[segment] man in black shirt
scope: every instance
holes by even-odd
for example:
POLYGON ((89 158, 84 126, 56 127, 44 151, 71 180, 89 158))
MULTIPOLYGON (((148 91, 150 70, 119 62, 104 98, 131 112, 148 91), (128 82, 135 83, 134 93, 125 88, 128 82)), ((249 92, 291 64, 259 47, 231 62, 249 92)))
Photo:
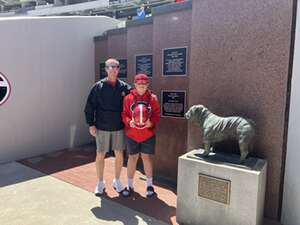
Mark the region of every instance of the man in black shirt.
POLYGON ((96 163, 96 168, 98 180, 95 190, 95 195, 100 195, 104 192, 105 186, 105 181, 103 180, 104 164, 105 153, 109 151, 110 148, 114 150, 115 156, 115 177, 113 181, 113 188, 120 194, 123 190, 123 186, 119 179, 123 162, 123 151, 125 148, 124 124, 122 123, 121 114, 123 106, 123 97, 129 93, 130 87, 127 83, 118 79, 119 67, 119 63, 116 59, 110 58, 105 63, 105 69, 107 73, 107 77, 97 82, 92 88, 88 97, 85 109, 86 122, 89 124, 89 131, 91 135, 95 137, 97 146, 96 163))

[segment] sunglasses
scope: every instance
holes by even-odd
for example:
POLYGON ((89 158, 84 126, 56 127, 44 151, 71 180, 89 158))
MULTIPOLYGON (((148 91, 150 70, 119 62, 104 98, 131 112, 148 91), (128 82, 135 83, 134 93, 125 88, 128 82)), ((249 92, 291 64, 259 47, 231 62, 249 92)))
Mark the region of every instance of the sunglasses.
POLYGON ((116 69, 120 67, 117 65, 109 65, 104 67, 107 69, 111 69, 109 68, 113 69, 116 69))

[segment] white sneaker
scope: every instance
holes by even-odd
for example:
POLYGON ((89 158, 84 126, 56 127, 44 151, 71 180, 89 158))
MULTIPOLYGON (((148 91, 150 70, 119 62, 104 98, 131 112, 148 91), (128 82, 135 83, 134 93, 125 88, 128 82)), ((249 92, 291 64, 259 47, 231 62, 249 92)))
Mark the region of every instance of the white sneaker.
POLYGON ((125 189, 124 188, 121 182, 120 181, 120 180, 113 179, 113 188, 119 193, 123 193, 121 192, 125 189))
POLYGON ((102 195, 105 189, 105 182, 103 181, 99 181, 96 186, 95 189, 94 193, 95 193, 96 196, 98 196, 102 195))

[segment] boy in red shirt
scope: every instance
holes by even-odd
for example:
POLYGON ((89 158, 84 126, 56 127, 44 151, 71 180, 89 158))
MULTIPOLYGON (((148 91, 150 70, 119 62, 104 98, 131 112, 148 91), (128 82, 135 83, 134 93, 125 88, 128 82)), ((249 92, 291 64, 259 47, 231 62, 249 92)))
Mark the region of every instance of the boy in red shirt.
POLYGON ((125 125, 126 143, 128 154, 129 154, 127 166, 128 186, 121 194, 125 197, 130 196, 133 190, 133 179, 136 168, 137 161, 141 152, 141 155, 145 173, 147 178, 146 182, 147 182, 146 197, 152 197, 155 193, 152 180, 153 174, 153 155, 155 151, 155 127, 160 118, 160 107, 156 95, 152 94, 148 88, 149 86, 149 79, 147 75, 143 74, 137 74, 134 79, 135 89, 131 90, 129 94, 124 98, 123 105, 122 119, 125 125))

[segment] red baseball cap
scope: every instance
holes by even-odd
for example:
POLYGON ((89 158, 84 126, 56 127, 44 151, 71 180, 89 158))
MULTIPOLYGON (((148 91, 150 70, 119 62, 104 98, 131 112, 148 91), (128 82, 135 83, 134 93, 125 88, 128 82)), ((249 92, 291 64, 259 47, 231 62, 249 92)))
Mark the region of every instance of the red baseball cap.
POLYGON ((139 74, 135 75, 134 79, 134 83, 139 84, 149 84, 149 77, 145 74, 139 74))

